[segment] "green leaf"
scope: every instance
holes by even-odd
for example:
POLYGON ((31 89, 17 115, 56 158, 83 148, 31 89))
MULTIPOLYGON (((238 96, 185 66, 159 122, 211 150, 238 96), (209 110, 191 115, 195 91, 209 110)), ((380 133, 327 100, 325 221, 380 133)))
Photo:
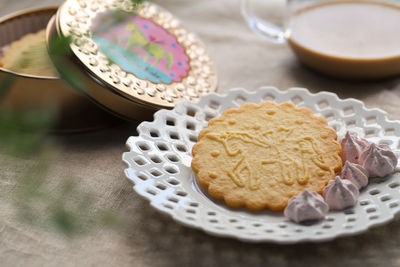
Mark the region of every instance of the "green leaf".
POLYGON ((13 83, 15 80, 15 76, 11 74, 7 74, 4 78, 4 79, 0 81, 0 103, 8 91, 11 87, 13 83))
POLYGON ((0 109, 0 151, 1 151, 14 156, 21 156, 32 152, 39 147, 41 142, 54 123, 55 119, 55 112, 51 109, 37 109, 25 111, 15 111, 4 109, 0 109))
POLYGON ((71 212, 68 212, 62 204, 57 204, 50 210, 51 214, 51 220, 56 229, 67 236, 71 237, 72 236, 77 232, 79 226, 78 225, 78 218, 74 216, 71 212))
POLYGON ((73 36, 69 36, 65 37, 61 36, 53 39, 49 42, 49 54, 61 77, 68 82, 71 86, 80 91, 84 91, 86 87, 85 78, 81 73, 81 70, 71 61, 73 56, 71 51, 70 46, 73 40, 73 36))

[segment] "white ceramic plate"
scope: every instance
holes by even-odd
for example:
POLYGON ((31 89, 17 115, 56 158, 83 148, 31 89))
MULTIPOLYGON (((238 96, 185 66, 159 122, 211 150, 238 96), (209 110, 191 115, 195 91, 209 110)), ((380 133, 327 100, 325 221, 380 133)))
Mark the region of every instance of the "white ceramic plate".
POLYGON ((244 102, 260 102, 264 100, 273 100, 279 103, 289 101, 299 106, 309 107, 313 112, 326 118, 329 124, 342 136, 347 130, 357 132, 360 137, 365 137, 374 143, 387 143, 399 156, 400 144, 400 122, 388 120, 384 111, 377 109, 367 109, 362 102, 354 99, 339 99, 334 93, 322 92, 313 95, 307 89, 293 88, 284 92, 272 87, 263 87, 254 92, 248 92, 243 89, 233 89, 226 95, 211 94, 203 96, 198 102, 179 102, 173 110, 161 110, 156 113, 153 122, 143 122, 138 127, 138 136, 130 137, 127 142, 130 152, 124 153, 123 160, 129 165, 125 171, 126 175, 134 184, 134 191, 148 199, 153 207, 171 216, 178 222, 188 226, 198 228, 217 236, 233 237, 244 241, 261 242, 292 243, 307 241, 325 241, 340 236, 360 233, 371 227, 390 221, 400 209, 400 174, 397 167, 396 172, 378 183, 372 180, 366 189, 362 190, 356 206, 341 212, 331 212, 320 222, 310 225, 303 225, 290 222, 281 213, 265 211, 261 212, 251 212, 244 209, 238 210, 231 209, 222 202, 211 199, 204 190, 197 185, 195 176, 190 167, 192 157, 191 151, 200 130, 206 127, 208 120, 219 115, 226 109, 239 106, 244 102))

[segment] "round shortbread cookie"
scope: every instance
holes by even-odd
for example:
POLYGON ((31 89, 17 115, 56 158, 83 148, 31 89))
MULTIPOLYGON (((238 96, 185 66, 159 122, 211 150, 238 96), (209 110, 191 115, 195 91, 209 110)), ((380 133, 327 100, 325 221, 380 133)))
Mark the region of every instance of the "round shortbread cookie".
POLYGON ((209 121, 208 127, 200 132, 198 139, 192 150, 193 158, 191 165, 201 186, 207 187, 210 195, 217 199, 223 199, 227 205, 235 208, 246 207, 251 210, 259 211, 266 208, 276 211, 282 211, 286 206, 289 199, 307 189, 321 193, 329 181, 335 178, 335 173, 341 170, 342 163, 340 155, 341 151, 335 130, 329 127, 325 119, 314 115, 310 109, 304 107, 298 108, 290 103, 277 104, 269 100, 260 104, 247 103, 238 108, 234 108, 224 111, 222 115, 209 121))
POLYGON ((38 32, 25 35, 21 39, 11 43, 10 47, 5 50, 1 59, 0 60, 0 66, 6 69, 20 73, 34 75, 43 76, 58 77, 59 75, 55 69, 48 55, 46 46, 45 29, 38 32))

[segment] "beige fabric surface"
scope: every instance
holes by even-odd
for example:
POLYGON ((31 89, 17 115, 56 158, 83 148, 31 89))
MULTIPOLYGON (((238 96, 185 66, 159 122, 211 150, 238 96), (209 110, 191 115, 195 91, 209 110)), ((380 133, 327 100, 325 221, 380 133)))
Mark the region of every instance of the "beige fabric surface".
MULTIPOLYGON (((400 266, 400 221, 396 220, 386 225, 377 227, 357 236, 340 238, 333 241, 317 244, 312 243, 284 246, 269 244, 251 244, 229 239, 214 237, 200 231, 182 226, 151 208, 149 204, 132 190, 132 186, 124 176, 125 165, 120 158, 125 150, 125 140, 135 133, 136 124, 124 124, 119 126, 99 131, 72 135, 53 136, 61 152, 56 154, 50 172, 50 190, 59 190, 56 182, 65 177, 74 176, 81 188, 95 194, 95 208, 109 208, 128 216, 130 227, 125 230, 96 229, 86 235, 67 241, 58 234, 25 224, 16 219, 12 198, 16 185, 15 179, 36 159, 16 158, 9 164, 10 158, 0 154, 0 266, 289 266, 385 266, 400 266)), ((303 67, 295 58, 287 46, 274 44, 252 33, 241 19, 238 0, 158 0, 157 2, 177 15, 186 25, 203 39, 216 63, 219 76, 219 92, 224 92, 233 87, 243 87, 252 90, 264 85, 272 85, 284 90, 290 87, 307 87, 313 92, 325 90, 337 93, 342 98, 353 97, 364 101, 368 107, 378 107, 387 111, 391 119, 400 119, 400 91, 399 78, 378 82, 349 82, 330 79, 317 74, 303 67)), ((0 0, 0 14, 4 15, 22 8, 58 4, 60 0, 22 0, 12 1, 0 0)), ((277 21, 281 19, 280 8, 282 1, 269 1, 270 8, 265 10, 266 15, 277 21)), ((74 201, 72 196, 65 201, 74 201)))

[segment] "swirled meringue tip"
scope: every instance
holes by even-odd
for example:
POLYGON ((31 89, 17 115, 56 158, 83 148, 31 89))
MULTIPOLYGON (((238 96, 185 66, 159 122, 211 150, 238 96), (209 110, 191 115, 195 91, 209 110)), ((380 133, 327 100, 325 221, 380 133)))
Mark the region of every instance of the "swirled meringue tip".
POLYGON ((343 179, 345 179, 350 181, 360 189, 368 185, 368 174, 367 170, 360 165, 355 163, 352 163, 348 161, 346 161, 342 169, 340 176, 343 179))
POLYGON ((391 150, 389 146, 384 144, 378 145, 372 144, 360 155, 360 161, 362 162, 362 166, 368 171, 370 177, 384 177, 387 175, 393 173, 397 165, 398 160, 396 155, 391 150))
POLYGON ((368 148, 371 143, 365 139, 356 137, 356 136, 347 132, 344 138, 340 140, 340 142, 342 149, 342 154, 341 154, 343 162, 348 161, 355 163, 360 164, 359 158, 360 158, 362 152, 367 148, 368 148))
POLYGON ((288 203, 284 211, 284 215, 289 219, 297 223, 308 221, 318 220, 323 219, 326 214, 329 210, 328 206, 321 195, 311 190, 306 189, 298 195, 291 198, 288 203))
POLYGON ((323 195, 326 202, 331 210, 344 210, 344 209, 355 205, 357 201, 359 194, 359 190, 356 185, 355 185, 350 181, 345 179, 341 179, 338 175, 336 178, 330 181, 323 191, 323 195))

